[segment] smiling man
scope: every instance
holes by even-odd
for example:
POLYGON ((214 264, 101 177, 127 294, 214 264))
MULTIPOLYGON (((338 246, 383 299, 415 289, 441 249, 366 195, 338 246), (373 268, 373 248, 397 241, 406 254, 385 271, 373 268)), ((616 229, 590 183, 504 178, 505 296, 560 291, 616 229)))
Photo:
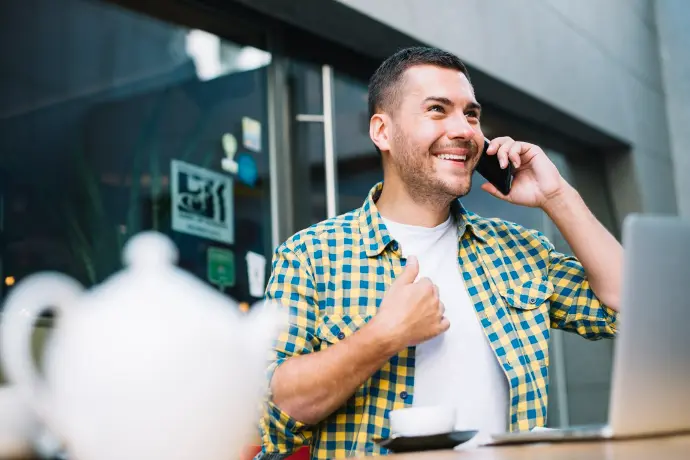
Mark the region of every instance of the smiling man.
POLYGON ((503 137, 492 140, 487 155, 497 155, 504 168, 511 161, 516 171, 510 195, 502 196, 491 184, 481 186, 487 192, 517 205, 541 208, 552 219, 574 251, 575 257, 558 253, 541 233, 502 220, 483 218, 465 209, 458 199, 468 193, 484 140, 480 122, 481 110, 465 67, 456 56, 435 48, 405 48, 386 60, 370 79, 370 137, 382 156, 384 183, 376 184, 361 208, 300 231, 277 249, 266 295, 290 311, 290 329, 278 339, 269 375, 271 392, 261 424, 264 458, 279 458, 309 444, 313 458, 336 458, 353 455, 386 453, 373 440, 389 436, 389 411, 410 406, 453 405, 458 410, 456 428, 491 432, 527 430, 546 424, 549 329, 558 327, 591 339, 615 336, 621 277, 622 250, 538 146, 503 137))

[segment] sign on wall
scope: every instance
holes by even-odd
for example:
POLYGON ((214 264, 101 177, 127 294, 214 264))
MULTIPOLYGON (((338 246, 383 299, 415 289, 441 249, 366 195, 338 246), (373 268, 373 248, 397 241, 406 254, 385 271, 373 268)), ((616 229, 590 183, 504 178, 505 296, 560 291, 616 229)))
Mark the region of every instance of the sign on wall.
POLYGON ((171 186, 172 230, 228 244, 234 243, 233 188, 232 177, 177 160, 171 160, 171 186))
POLYGON ((221 248, 209 247, 207 251, 207 275, 208 281, 222 289, 226 287, 231 287, 235 285, 235 259, 232 251, 221 248))

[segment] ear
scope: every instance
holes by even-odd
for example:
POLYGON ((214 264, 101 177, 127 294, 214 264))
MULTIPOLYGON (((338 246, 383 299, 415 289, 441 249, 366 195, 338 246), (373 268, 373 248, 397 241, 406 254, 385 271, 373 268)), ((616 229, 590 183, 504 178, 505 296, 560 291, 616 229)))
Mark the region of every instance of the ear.
POLYGON ((372 116, 370 120, 369 134, 372 141, 381 151, 390 151, 390 145, 389 141, 390 135, 389 131, 390 123, 389 117, 385 114, 377 113, 372 116))

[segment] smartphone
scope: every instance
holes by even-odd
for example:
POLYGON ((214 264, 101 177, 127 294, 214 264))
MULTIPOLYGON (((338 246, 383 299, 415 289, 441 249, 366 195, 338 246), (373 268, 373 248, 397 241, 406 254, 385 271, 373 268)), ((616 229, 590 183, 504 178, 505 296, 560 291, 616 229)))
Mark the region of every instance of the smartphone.
POLYGON ((514 170, 512 163, 509 162, 505 169, 501 168, 497 155, 490 155, 486 154, 490 141, 485 138, 484 145, 479 161, 475 170, 489 182, 495 186, 503 195, 508 195, 511 189, 514 170))

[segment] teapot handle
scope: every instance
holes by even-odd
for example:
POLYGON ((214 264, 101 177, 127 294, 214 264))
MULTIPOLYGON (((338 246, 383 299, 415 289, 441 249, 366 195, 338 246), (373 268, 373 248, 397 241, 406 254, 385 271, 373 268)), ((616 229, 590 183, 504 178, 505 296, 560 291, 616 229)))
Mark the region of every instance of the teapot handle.
POLYGON ((0 329, 0 361, 9 381, 15 385, 28 404, 45 420, 50 417, 45 398, 45 382, 40 376, 33 361, 31 350, 31 341, 34 325, 40 314, 47 310, 55 310, 61 319, 68 316, 76 299, 82 295, 83 288, 75 279, 59 273, 47 272, 32 275, 18 283, 8 296, 1 314, 0 329))

